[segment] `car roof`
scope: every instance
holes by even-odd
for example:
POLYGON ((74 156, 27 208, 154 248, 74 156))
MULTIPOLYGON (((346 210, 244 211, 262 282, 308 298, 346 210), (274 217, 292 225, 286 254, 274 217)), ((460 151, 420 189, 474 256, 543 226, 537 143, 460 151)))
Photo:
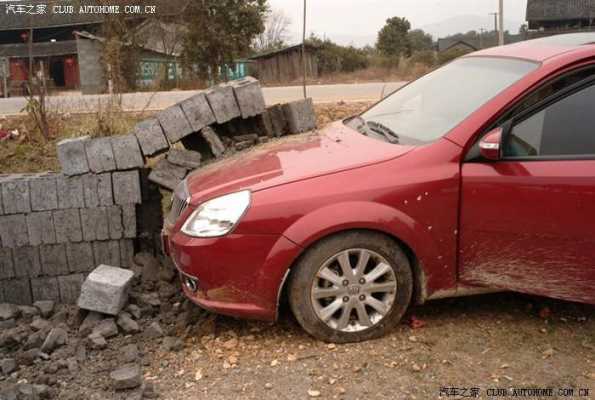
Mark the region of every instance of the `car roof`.
POLYGON ((595 32, 583 32, 581 33, 563 34, 520 42, 504 46, 494 47, 469 54, 468 56, 485 56, 508 57, 530 60, 538 62, 542 62, 548 59, 570 51, 580 49, 592 44, 595 49, 595 32))

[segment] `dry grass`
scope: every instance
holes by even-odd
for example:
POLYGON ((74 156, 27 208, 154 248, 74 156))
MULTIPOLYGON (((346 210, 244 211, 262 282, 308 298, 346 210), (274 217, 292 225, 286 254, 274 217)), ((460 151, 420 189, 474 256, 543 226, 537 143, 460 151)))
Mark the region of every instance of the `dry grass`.
MULTIPOLYGON (((17 117, 0 120, 2 129, 9 130, 17 129, 20 134, 19 139, 0 142, 0 173, 14 173, 56 171, 60 169, 56 153, 56 143, 60 140, 67 138, 88 135, 95 137, 122 134, 129 132, 136 123, 151 115, 149 114, 110 112, 112 113, 83 114, 70 115, 66 114, 53 118, 54 131, 59 133, 46 142, 35 129, 33 124, 28 117, 17 117)), ((318 120, 318 126, 324 126, 330 122, 348 117, 362 111, 370 105, 370 103, 338 103, 336 104, 323 104, 315 106, 318 120)))

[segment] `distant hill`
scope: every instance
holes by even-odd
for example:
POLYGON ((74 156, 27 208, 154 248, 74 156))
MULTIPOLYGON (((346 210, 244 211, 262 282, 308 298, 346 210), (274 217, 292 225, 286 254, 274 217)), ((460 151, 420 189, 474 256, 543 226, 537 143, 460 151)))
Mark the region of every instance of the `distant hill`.
MULTIPOLYGON (((478 31, 482 28, 488 30, 494 30, 494 20, 493 16, 487 15, 483 16, 479 15, 461 15, 446 19, 442 21, 419 27, 419 28, 432 35, 435 40, 457 33, 464 33, 473 30, 478 31)), ((514 34, 518 33, 519 28, 525 22, 506 20, 504 22, 505 30, 508 30, 514 34)))

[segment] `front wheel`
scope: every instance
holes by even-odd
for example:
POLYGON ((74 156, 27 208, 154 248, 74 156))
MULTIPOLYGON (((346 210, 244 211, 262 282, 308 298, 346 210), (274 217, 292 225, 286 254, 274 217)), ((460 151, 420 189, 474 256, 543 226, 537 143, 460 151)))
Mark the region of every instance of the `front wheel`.
POLYGON ((382 336, 399 322, 411 301, 413 282, 409 260, 395 241, 383 235, 369 232, 349 232, 336 235, 322 240, 307 251, 293 268, 289 288, 289 300, 292 311, 300 324, 308 333, 321 340, 340 343, 357 342, 382 336))

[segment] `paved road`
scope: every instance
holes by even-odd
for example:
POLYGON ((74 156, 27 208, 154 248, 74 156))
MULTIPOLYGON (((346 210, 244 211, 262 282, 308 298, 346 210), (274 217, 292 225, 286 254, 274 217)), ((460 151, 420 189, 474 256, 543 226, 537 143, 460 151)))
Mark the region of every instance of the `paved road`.
MULTIPOLYGON (((400 87, 405 82, 390 82, 386 83, 371 83, 324 85, 309 86, 307 90, 308 96, 313 98, 314 102, 319 103, 343 101, 347 102, 364 101, 374 101, 380 99, 382 94, 387 95, 400 87)), ((197 91, 169 91, 171 92, 131 93, 122 95, 122 108, 127 111, 160 110, 168 107, 193 95, 197 91)), ((110 97, 106 95, 87 95, 73 94, 75 95, 56 96, 50 98, 50 106, 61 112, 94 112, 107 103, 110 97)), ((264 88, 264 94, 267 104, 273 104, 291 101, 299 99, 303 96, 302 87, 298 86, 290 87, 270 87, 264 88)), ((10 115, 19 114, 25 105, 25 98, 21 97, 0 99, 0 115, 10 115)))

